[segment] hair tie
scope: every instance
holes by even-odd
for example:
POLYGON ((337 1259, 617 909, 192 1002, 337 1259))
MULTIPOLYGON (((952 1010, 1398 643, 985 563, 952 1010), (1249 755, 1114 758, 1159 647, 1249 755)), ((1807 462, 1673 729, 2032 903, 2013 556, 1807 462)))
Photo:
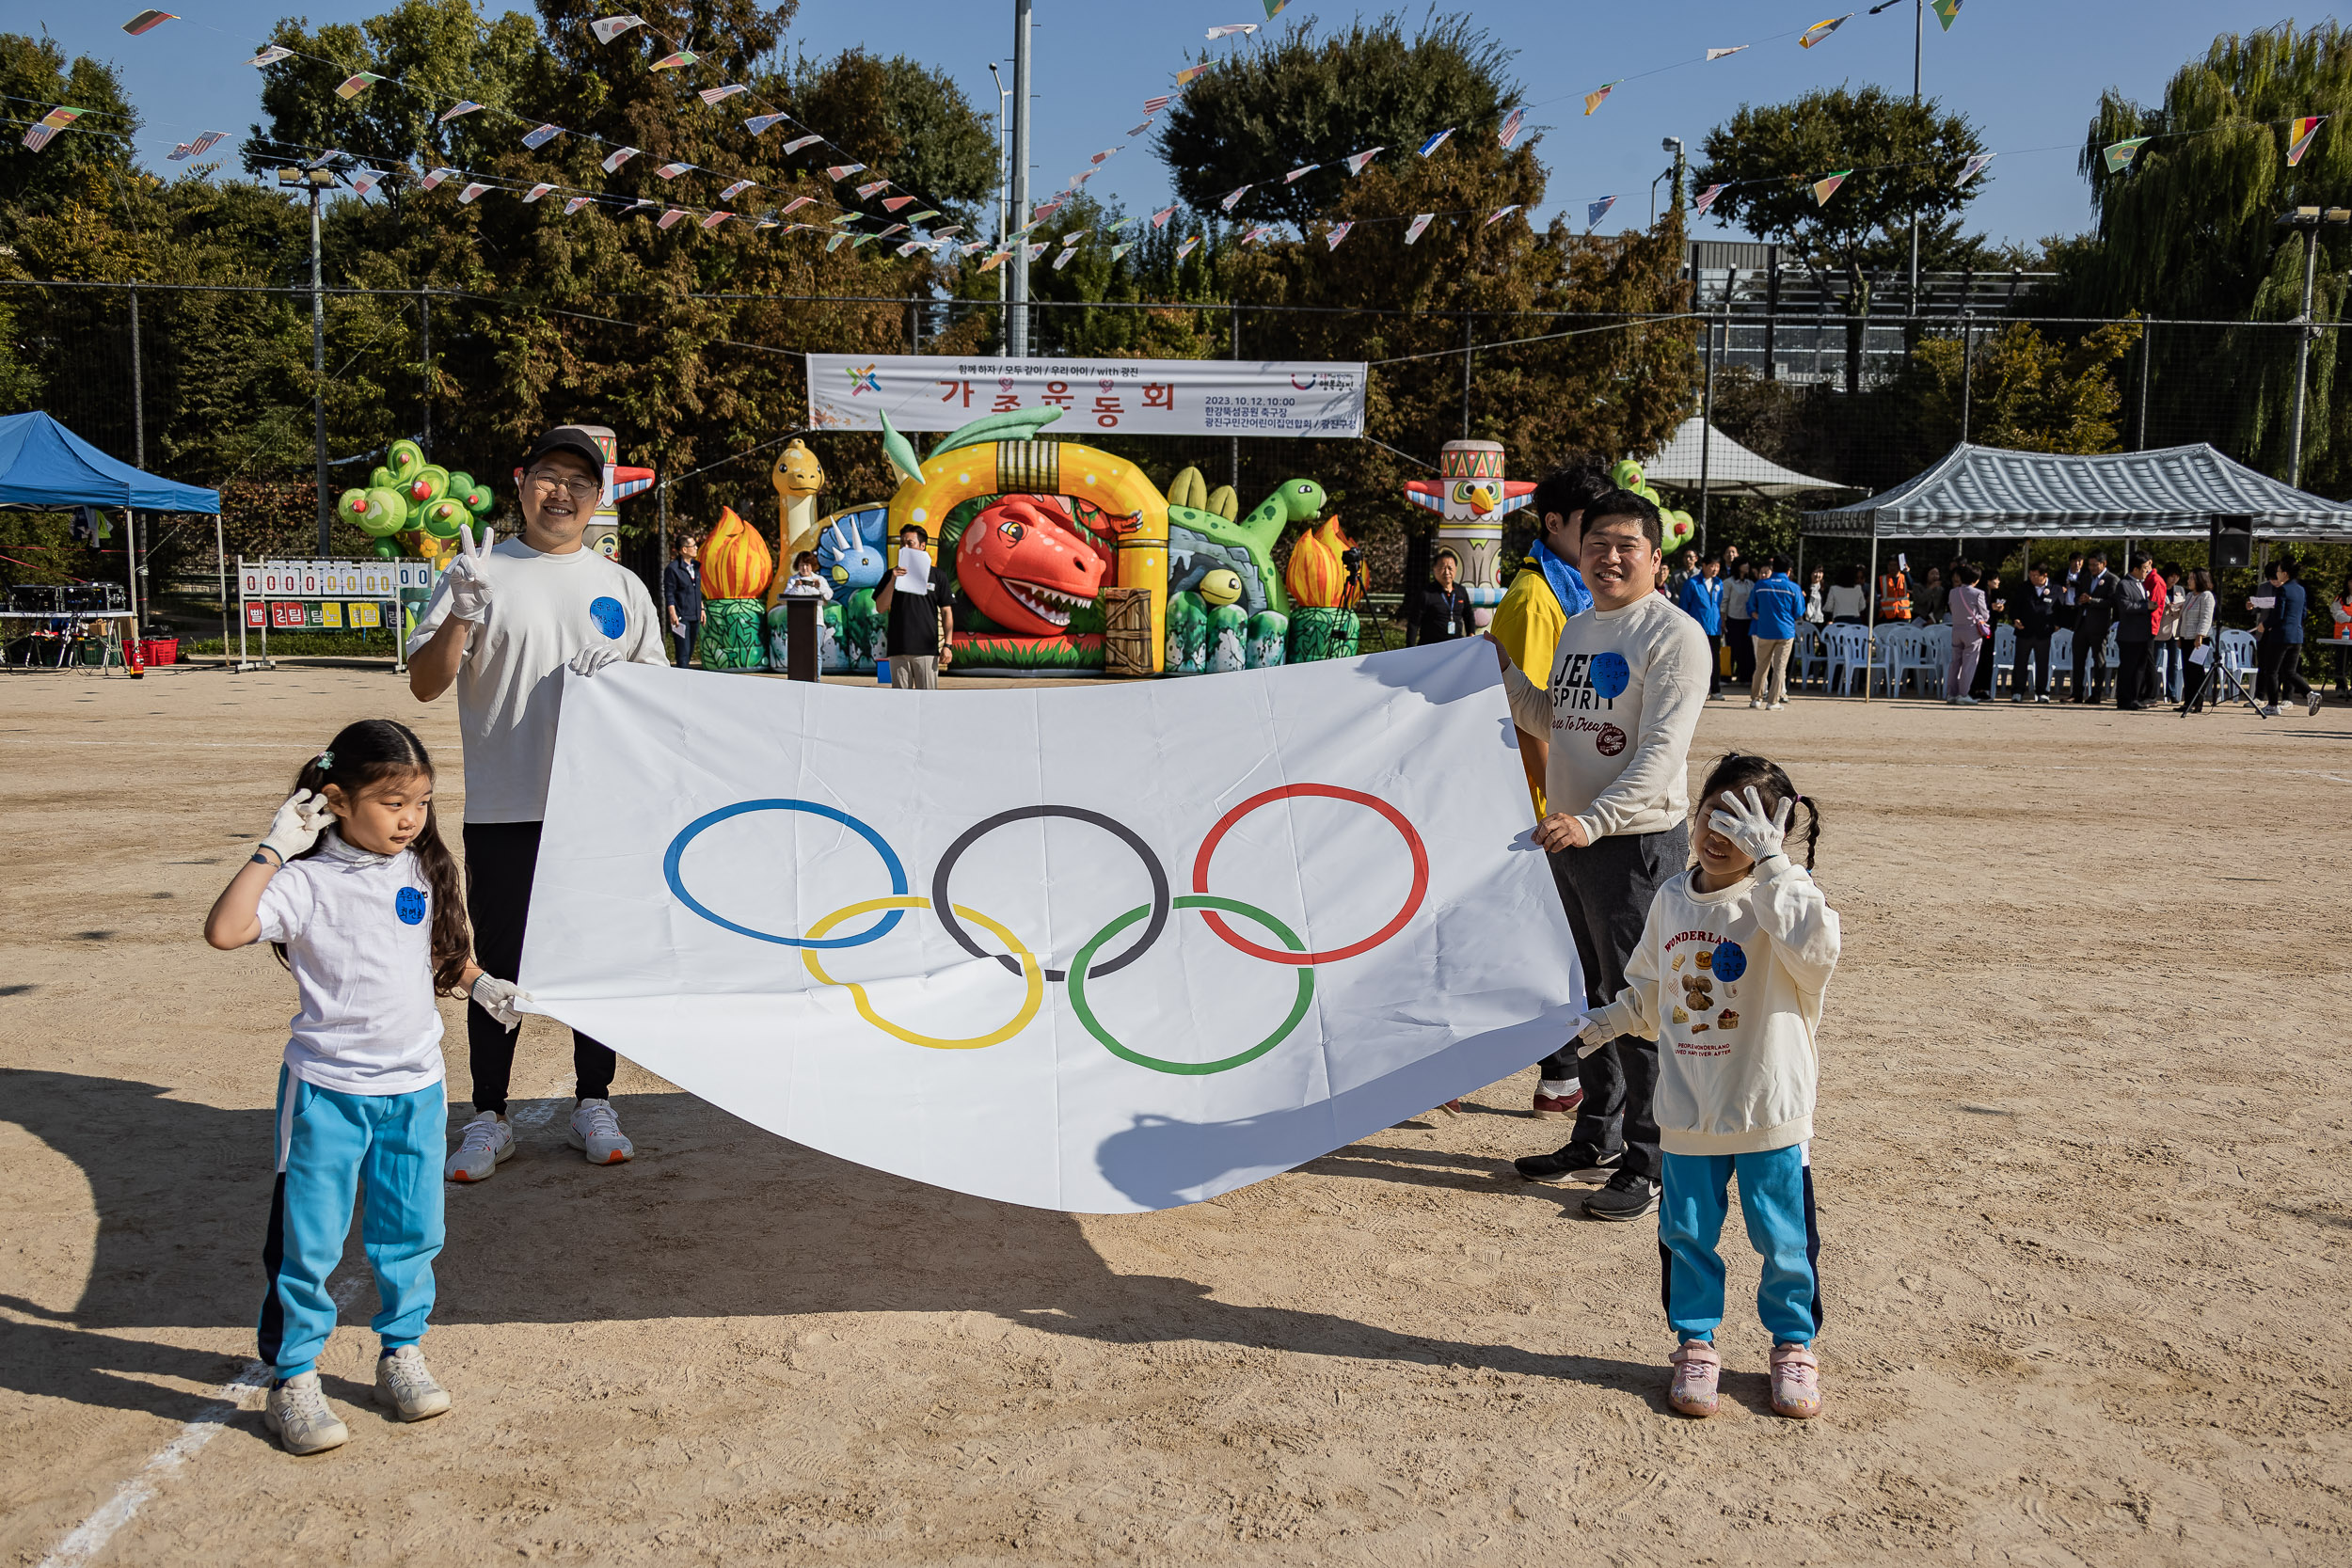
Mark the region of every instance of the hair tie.
POLYGON ((334 761, 334 754, 331 748, 321 752, 314 760, 317 768, 323 772, 330 770, 334 761))

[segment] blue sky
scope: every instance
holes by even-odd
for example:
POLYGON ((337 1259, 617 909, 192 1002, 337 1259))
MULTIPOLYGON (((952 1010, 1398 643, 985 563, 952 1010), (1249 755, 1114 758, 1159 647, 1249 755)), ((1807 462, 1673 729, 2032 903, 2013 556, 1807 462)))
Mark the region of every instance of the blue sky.
MULTIPOLYGON (((1486 0, 1459 8, 1510 47, 1550 176, 1549 209, 1576 213, 1599 196, 1622 198, 1603 230, 1647 221, 1650 181, 1666 164, 1660 139, 1678 135, 1692 146, 1743 102, 1769 102, 1838 82, 1910 88, 1913 31, 1909 0, 1874 18, 1865 10, 1811 51, 1798 48, 1795 33, 1862 0, 1652 0, 1607 5, 1559 0, 1486 0), (1611 79, 1628 78, 1592 118, 1582 116, 1582 95, 1611 79), (1752 42, 1749 50, 1700 64, 1705 49, 1752 42)), ((2236 0, 2145 0, 2132 6, 1970 0, 1948 34, 1926 16, 1924 90, 1969 115, 1997 157, 1969 221, 1995 241, 2035 239, 2087 228, 2090 210, 2074 154, 2103 87, 2153 102, 2170 74, 2224 30, 2245 30, 2284 20, 2277 7, 2236 0)), ((242 64, 278 15, 356 21, 385 7, 350 0, 175 0, 184 19, 134 39, 119 27, 139 7, 129 0, 0 0, 0 28, 51 34, 66 51, 112 60, 148 124, 141 160, 161 168, 172 143, 209 129, 241 135, 258 115, 257 73, 242 64)), ((1140 119, 1139 105, 1203 48, 1209 25, 1263 20, 1263 0, 1035 1, 1037 194, 1052 191, 1140 119)), ((898 0, 886 6, 806 0, 791 32, 792 46, 819 57, 858 42, 880 54, 910 53, 952 75, 993 119, 992 59, 1010 77, 1011 0, 898 0)), ((1169 182, 1144 138, 1107 163, 1089 189, 1138 211, 1165 203, 1169 182)), ((1356 11, 1295 0, 1266 30, 1274 33, 1313 15, 1343 24, 1356 11)), ((1699 237, 1729 237, 1718 225, 1703 223, 1699 237)))

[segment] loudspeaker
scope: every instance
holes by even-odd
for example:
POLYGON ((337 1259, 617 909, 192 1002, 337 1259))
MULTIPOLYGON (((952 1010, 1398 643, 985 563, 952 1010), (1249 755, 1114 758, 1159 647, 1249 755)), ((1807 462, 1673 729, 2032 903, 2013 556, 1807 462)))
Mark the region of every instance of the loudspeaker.
POLYGON ((52 614, 58 611, 61 602, 61 588, 52 585, 18 584, 8 589, 7 607, 13 613, 52 614))
POLYGON ((2253 518, 2249 515, 2217 515, 2212 522, 2209 534, 2209 565, 2213 570, 2242 569, 2251 565, 2253 518))

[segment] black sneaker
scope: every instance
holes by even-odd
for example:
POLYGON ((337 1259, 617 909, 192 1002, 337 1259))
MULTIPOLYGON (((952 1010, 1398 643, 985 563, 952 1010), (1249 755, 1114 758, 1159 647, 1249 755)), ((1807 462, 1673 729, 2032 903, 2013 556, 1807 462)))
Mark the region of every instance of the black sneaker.
POLYGON ((1572 1143, 1555 1152, 1516 1159, 1512 1164, 1519 1175, 1530 1181, 1550 1184, 1576 1182, 1597 1183, 1608 1180, 1623 1159, 1622 1150, 1603 1152, 1589 1143, 1572 1143))
POLYGON ((1660 1205, 1661 1183, 1628 1170, 1620 1169, 1602 1189, 1587 1197, 1583 1211, 1590 1218, 1611 1221, 1633 1221, 1654 1213, 1660 1205))

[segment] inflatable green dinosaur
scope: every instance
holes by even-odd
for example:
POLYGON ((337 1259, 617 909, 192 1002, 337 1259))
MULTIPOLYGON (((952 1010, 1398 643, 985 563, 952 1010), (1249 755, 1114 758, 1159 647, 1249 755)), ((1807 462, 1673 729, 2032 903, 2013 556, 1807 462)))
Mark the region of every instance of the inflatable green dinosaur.
POLYGON ((1210 494, 1198 468, 1181 471, 1168 485, 1169 583, 1171 594, 1197 589, 1208 572, 1230 568, 1242 579, 1244 610, 1287 614, 1291 604, 1270 552, 1289 525, 1317 519, 1327 502, 1324 489, 1312 480, 1290 479, 1246 515, 1236 518, 1237 502, 1230 486, 1210 494))

